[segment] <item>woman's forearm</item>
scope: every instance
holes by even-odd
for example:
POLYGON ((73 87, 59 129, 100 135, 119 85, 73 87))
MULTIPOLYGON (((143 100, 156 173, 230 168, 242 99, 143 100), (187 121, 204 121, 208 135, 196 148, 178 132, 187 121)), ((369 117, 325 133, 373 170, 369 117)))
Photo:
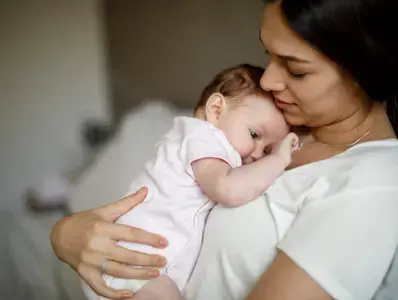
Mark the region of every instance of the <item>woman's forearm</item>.
POLYGON ((286 255, 280 251, 271 265, 260 278, 251 293, 247 296, 245 300, 332 300, 332 297, 300 267, 286 255))

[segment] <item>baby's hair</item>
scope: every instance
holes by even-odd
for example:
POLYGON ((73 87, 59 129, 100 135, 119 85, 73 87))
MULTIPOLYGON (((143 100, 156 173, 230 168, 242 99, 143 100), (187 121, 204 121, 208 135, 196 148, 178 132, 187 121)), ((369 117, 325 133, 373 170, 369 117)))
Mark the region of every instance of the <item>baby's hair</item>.
POLYGON ((230 100, 238 100, 246 96, 263 94, 267 95, 267 93, 261 88, 260 83, 261 78, 265 70, 264 68, 247 64, 242 64, 237 66, 226 69, 217 74, 210 83, 206 86, 201 95, 198 103, 195 108, 195 113, 206 105, 207 101, 213 93, 219 93, 230 100))

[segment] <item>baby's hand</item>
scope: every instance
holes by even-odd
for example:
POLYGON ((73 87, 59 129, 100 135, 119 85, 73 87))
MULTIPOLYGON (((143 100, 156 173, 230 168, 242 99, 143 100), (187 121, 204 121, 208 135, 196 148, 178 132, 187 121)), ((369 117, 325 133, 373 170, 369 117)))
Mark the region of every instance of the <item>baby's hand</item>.
POLYGON ((299 146, 299 140, 298 136, 294 133, 289 133, 281 142, 273 147, 272 154, 275 154, 280 156, 285 160, 286 160, 287 165, 291 163, 291 159, 292 153, 296 152, 298 150, 299 146))

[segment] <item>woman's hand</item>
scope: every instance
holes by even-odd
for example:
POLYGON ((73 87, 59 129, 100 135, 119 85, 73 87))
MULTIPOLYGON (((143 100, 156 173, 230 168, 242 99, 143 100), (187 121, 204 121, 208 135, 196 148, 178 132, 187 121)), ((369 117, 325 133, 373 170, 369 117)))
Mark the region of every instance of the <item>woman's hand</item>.
POLYGON ((167 247, 167 239, 136 228, 114 223, 119 217, 130 210, 145 199, 147 192, 147 188, 142 188, 135 194, 124 198, 114 203, 98 208, 77 213, 69 217, 65 217, 54 226, 51 235, 51 242, 55 253, 59 259, 72 267, 97 294, 112 299, 127 299, 132 297, 132 292, 127 290, 115 290, 107 287, 101 276, 101 268, 105 259, 109 260, 105 272, 110 275, 122 278, 149 279, 160 276, 156 268, 165 266, 166 262, 165 258, 157 255, 150 255, 128 250, 116 244, 118 240, 144 244, 159 248, 167 247), (132 266, 143 266, 148 268, 136 268, 132 266))

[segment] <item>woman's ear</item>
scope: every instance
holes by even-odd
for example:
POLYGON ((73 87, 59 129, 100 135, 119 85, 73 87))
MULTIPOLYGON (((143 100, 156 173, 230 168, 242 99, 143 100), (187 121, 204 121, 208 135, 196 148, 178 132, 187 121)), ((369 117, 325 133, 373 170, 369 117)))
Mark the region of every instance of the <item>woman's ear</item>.
POLYGON ((218 122, 221 116, 227 112, 227 102, 224 96, 220 93, 213 93, 208 99, 206 103, 205 110, 205 119, 214 125, 218 122))

